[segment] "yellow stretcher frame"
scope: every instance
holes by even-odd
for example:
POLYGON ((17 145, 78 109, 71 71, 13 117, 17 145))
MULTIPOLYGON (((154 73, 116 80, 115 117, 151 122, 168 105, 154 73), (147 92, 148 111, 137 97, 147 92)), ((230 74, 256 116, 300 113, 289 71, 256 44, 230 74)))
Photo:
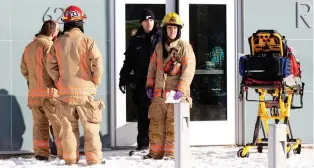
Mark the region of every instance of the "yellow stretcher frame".
MULTIPOLYGON (((258 153, 262 153, 263 147, 269 145, 266 143, 268 140, 268 120, 274 120, 276 124, 283 123, 287 125, 287 145, 286 150, 287 154, 287 158, 289 158, 289 154, 292 149, 294 154, 301 154, 301 140, 297 138, 295 140, 293 137, 289 119, 290 119, 290 111, 292 106, 293 108, 292 102, 294 94, 299 92, 300 86, 297 85, 292 87, 288 87, 284 86, 284 87, 276 85, 267 86, 263 85, 259 86, 254 86, 242 85, 241 90, 241 97, 243 100, 243 90, 245 90, 246 98, 247 101, 253 101, 248 99, 248 88, 253 88, 259 95, 259 100, 252 100, 259 102, 259 106, 257 114, 257 120, 256 120, 252 143, 247 144, 237 152, 237 156, 243 158, 249 157, 249 152, 252 146, 257 146, 258 153), (274 100, 265 100, 265 95, 270 95, 274 100), (263 132, 263 138, 259 137, 259 132, 261 128, 263 132)), ((304 84, 302 86, 302 91, 303 93, 304 84)))

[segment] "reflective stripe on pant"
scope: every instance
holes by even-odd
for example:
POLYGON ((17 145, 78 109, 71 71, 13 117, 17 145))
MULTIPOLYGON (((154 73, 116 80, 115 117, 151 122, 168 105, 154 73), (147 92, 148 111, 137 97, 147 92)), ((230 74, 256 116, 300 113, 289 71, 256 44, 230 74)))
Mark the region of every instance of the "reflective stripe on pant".
POLYGON ((64 150, 63 157, 66 164, 71 164, 76 163, 78 157, 76 153, 79 147, 79 133, 78 118, 81 122, 84 130, 84 139, 85 141, 84 146, 84 150, 86 158, 88 164, 96 164, 102 162, 102 150, 101 152, 102 145, 100 139, 99 132, 100 128, 99 119, 99 115, 101 115, 101 111, 98 111, 91 107, 88 103, 83 106, 76 106, 65 103, 58 101, 57 106, 57 110, 61 113, 62 119, 61 118, 62 126, 62 136, 63 152, 64 150))
MULTIPOLYGON (((52 104, 49 99, 45 99, 44 101, 43 99, 41 105, 37 106, 32 106, 33 124, 33 143, 34 155, 36 156, 38 155, 48 157, 50 156, 49 145, 49 120, 52 125, 55 131, 54 130, 54 135, 55 139, 59 139, 60 128, 61 128, 59 119, 58 118, 56 113, 55 108, 52 104)), ((62 147, 58 145, 57 144, 58 152, 58 156, 62 155, 62 147)))
POLYGON ((174 107, 173 104, 166 104, 164 99, 160 98, 161 97, 157 97, 153 99, 152 103, 149 108, 150 122, 150 130, 149 134, 150 142, 150 148, 149 155, 155 159, 159 159, 163 157, 164 155, 170 157, 174 157, 174 120, 173 111, 174 107))
POLYGON ((79 151, 75 151, 77 152, 72 153, 74 152, 63 152, 63 158, 66 162, 68 164, 73 164, 79 161, 79 151), (76 159, 73 159, 74 158, 76 159))

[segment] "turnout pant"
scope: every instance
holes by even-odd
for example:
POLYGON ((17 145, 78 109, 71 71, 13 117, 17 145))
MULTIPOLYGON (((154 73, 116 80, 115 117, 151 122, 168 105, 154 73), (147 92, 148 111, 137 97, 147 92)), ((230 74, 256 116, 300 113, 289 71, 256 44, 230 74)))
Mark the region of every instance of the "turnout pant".
POLYGON ((60 121, 57 116, 54 100, 55 101, 57 100, 48 99, 44 99, 40 105, 32 105, 31 107, 32 111, 33 123, 33 143, 34 155, 37 156, 41 156, 48 157, 50 156, 49 139, 49 126, 50 126, 49 122, 50 122, 53 128, 53 133, 57 147, 57 155, 62 158, 62 147, 59 133, 61 128, 60 121))
POLYGON ((57 106, 57 111, 61 116, 61 120, 62 132, 61 130, 63 149, 63 158, 68 166, 75 163, 79 160, 79 147, 80 139, 78 118, 81 122, 84 130, 84 151, 87 163, 90 165, 93 164, 99 164, 102 160, 102 146, 99 133, 100 129, 100 124, 102 117, 101 108, 102 110, 103 105, 102 101, 94 101, 88 102, 84 105, 70 105, 64 102, 58 101, 57 106))
POLYGON ((154 97, 152 103, 149 108, 150 125, 149 130, 149 135, 150 149, 149 154, 152 158, 156 159, 160 159, 164 157, 164 156, 172 158, 174 158, 174 104, 167 104, 165 103, 165 99, 158 97, 154 97))

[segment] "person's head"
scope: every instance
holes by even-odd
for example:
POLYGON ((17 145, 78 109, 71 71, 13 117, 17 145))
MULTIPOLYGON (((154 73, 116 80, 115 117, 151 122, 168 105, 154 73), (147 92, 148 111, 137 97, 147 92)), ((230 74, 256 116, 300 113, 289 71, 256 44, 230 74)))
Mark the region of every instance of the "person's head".
POLYGON ((78 28, 83 32, 84 32, 83 25, 83 20, 87 18, 84 12, 77 6, 68 6, 64 11, 63 15, 63 19, 62 19, 64 23, 64 32, 65 32, 73 28, 78 28))
POLYGON ((162 21, 163 33, 164 37, 166 34, 166 36, 169 41, 173 41, 179 39, 181 36, 181 30, 183 26, 183 23, 179 15, 173 12, 171 12, 164 16, 164 17, 162 21))
POLYGON ((154 14, 151 10, 147 9, 145 9, 142 13, 142 15, 140 21, 143 28, 146 34, 147 33, 148 33, 152 31, 154 27, 155 22, 155 18, 154 14))
POLYGON ((167 37, 171 40, 175 40, 177 36, 178 32, 178 26, 176 25, 167 25, 166 28, 167 37))
POLYGON ((52 20, 48 20, 44 22, 39 33, 40 34, 48 37, 52 37, 53 38, 57 36, 59 32, 59 26, 57 22, 52 20))

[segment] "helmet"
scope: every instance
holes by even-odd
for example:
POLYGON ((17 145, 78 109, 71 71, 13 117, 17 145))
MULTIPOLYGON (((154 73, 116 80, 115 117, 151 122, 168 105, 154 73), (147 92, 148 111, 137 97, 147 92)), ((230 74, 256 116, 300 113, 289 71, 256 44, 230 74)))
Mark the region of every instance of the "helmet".
POLYGON ((63 16, 63 22, 72 22, 80 20, 83 20, 87 18, 85 14, 79 7, 75 6, 71 6, 67 7, 64 11, 63 16))
POLYGON ((179 15, 174 12, 169 12, 171 13, 166 14, 163 19, 162 22, 161 26, 163 27, 167 25, 175 25, 183 27, 183 23, 179 15))

